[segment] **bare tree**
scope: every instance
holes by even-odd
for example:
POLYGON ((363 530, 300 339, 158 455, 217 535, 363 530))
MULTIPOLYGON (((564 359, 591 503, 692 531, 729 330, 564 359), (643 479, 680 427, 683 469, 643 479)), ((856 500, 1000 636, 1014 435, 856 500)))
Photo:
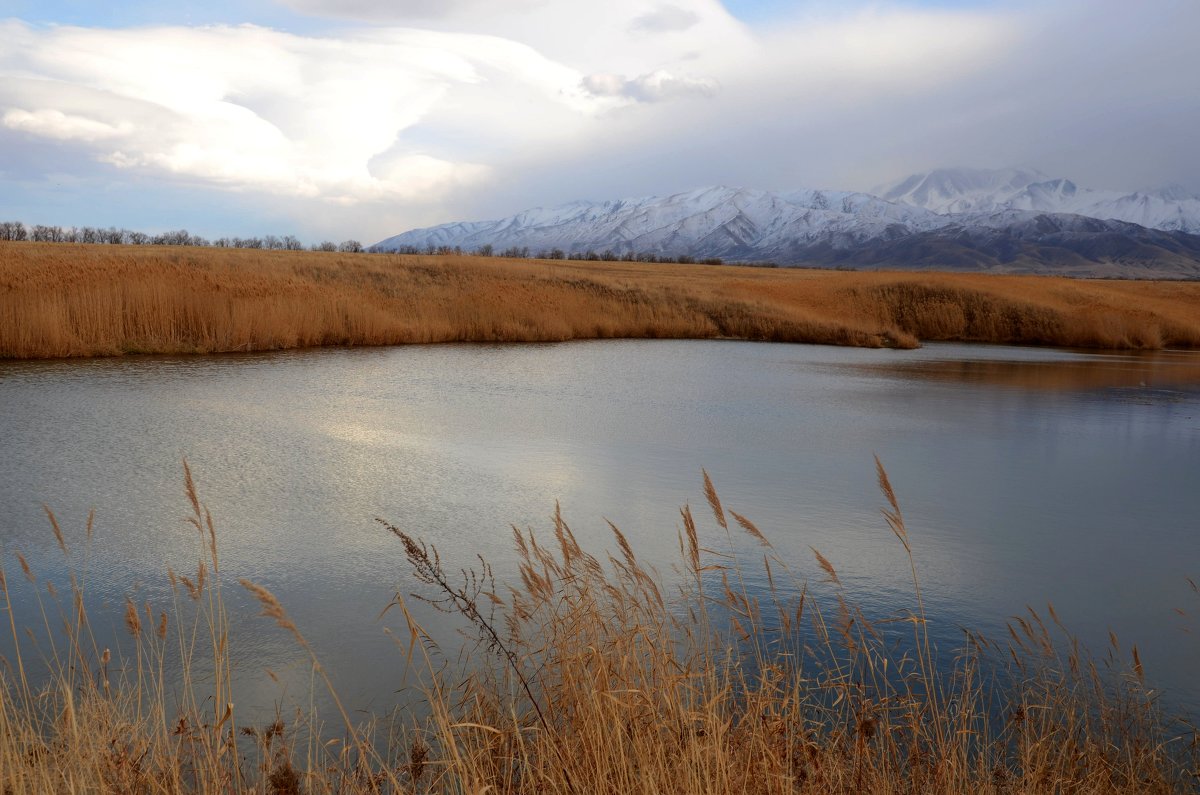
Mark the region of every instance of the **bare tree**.
POLYGON ((197 235, 192 235, 185 229, 180 229, 161 233, 152 237, 149 242, 155 245, 184 246, 206 246, 210 244, 206 239, 197 235))
POLYGON ((28 231, 22 222, 11 221, 9 222, 0 222, 0 240, 9 241, 24 241, 28 239, 29 235, 28 231))
POLYGON ((62 228, 38 224, 33 227, 30 233, 31 239, 36 242, 62 242, 63 234, 62 228))

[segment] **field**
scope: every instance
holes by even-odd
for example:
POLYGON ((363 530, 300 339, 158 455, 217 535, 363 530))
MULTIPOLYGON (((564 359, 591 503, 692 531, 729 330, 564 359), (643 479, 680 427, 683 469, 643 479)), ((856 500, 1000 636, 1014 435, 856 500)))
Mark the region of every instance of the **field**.
POLYGON ((1200 348, 1200 282, 1089 281, 1042 277, 893 272, 851 272, 696 265, 530 260, 453 256, 387 255, 169 247, 141 247, 0 242, 0 358, 37 358, 155 353, 201 353, 272 350, 329 345, 378 345, 456 341, 551 341, 598 338, 730 338, 862 346, 915 347, 923 341, 946 340, 1119 349, 1200 348))
MULTIPOLYGON (((583 548, 561 515, 540 532, 513 530, 520 569, 506 583, 494 580, 484 561, 443 560, 420 540, 385 524, 420 591, 467 631, 469 654, 437 646, 415 618, 408 591, 381 606, 397 632, 397 657, 378 663, 403 669, 428 710, 420 714, 369 714, 343 709, 324 668, 284 604, 265 588, 222 571, 218 527, 185 468, 186 511, 197 535, 196 569, 164 572, 173 596, 161 604, 128 600, 113 616, 89 612, 91 528, 63 528, 47 507, 47 526, 71 574, 59 591, 10 548, 0 558, 0 633, 7 656, 0 658, 0 795, 32 793, 584 793, 1193 793, 1200 776, 1200 732, 1167 713, 1135 646, 1118 637, 1094 653, 1078 645, 1049 604, 1013 617, 1004 638, 964 631, 961 649, 933 649, 907 527, 886 472, 878 467, 884 510, 879 533, 905 553, 912 587, 888 615, 867 615, 838 576, 838 564, 814 549, 812 564, 783 559, 752 520, 726 507, 706 474, 700 479, 702 511, 680 510, 679 559, 668 577, 647 566, 616 526, 609 551, 583 548), (305 654, 314 692, 290 694, 273 723, 245 714, 231 699, 235 677, 229 627, 257 620, 265 632, 287 633, 305 654), (323 725, 313 705, 319 698, 336 704, 342 720, 323 725), (98 641, 92 627, 124 625, 120 644, 98 641)), ((895 347, 949 340, 1145 349, 1200 346, 1200 284, 1090 281, 1030 277, 763 269, 714 266, 4 243, 0 248, 0 357, 15 358, 265 350, 310 346, 485 340, 535 341, 612 337, 717 337, 895 347)))

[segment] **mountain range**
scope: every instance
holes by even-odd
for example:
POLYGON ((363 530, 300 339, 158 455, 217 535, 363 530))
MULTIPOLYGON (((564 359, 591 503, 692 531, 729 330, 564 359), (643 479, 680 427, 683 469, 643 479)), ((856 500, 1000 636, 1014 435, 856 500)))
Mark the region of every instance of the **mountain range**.
POLYGON ((783 192, 731 187, 708 187, 669 196, 596 202, 578 201, 557 207, 532 209, 495 221, 458 222, 404 232, 371 246, 376 251, 420 251, 442 248, 524 250, 536 255, 557 250, 569 255, 608 252, 613 255, 642 254, 801 266, 958 270, 1139 278, 1200 278, 1200 198, 1177 186, 1130 193, 1094 190, 1029 169, 958 169, 935 169, 868 192, 805 189, 783 192))

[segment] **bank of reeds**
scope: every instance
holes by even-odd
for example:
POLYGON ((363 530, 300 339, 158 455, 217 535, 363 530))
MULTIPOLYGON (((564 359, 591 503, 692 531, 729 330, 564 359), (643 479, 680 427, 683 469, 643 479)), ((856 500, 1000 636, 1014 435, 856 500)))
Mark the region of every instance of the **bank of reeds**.
POLYGON ((931 273, 853 272, 614 262, 535 261, 461 256, 386 255, 168 247, 136 247, 0 242, 0 359, 158 353, 257 351, 328 345, 377 345, 458 341, 552 341, 600 338, 730 338, 862 346, 914 347, 924 339, 1131 349, 1200 348, 1200 283, 1091 281, 1052 278, 931 273))
MULTIPOLYGON (((907 526, 881 466, 884 521, 911 564, 912 597, 891 616, 865 616, 840 581, 835 564, 813 550, 822 581, 810 589, 794 561, 783 561, 753 521, 725 507, 705 474, 711 533, 687 506, 681 510, 678 569, 666 578, 641 561, 626 536, 614 525, 612 553, 586 551, 559 514, 545 537, 513 529, 520 567, 515 580, 499 588, 485 561, 461 571, 424 542, 385 522, 425 598, 476 634, 478 645, 467 667, 452 666, 413 616, 412 596, 398 593, 392 605, 407 638, 397 663, 425 671, 426 719, 402 733, 379 734, 376 722, 357 724, 332 694, 344 722, 325 731, 304 720, 247 725, 230 701, 229 632, 214 525, 187 476, 187 492, 202 555, 194 573, 169 572, 175 604, 169 611, 127 602, 124 621, 132 650, 120 659, 92 639, 82 577, 71 577, 71 592, 42 605, 46 636, 59 637, 45 682, 27 676, 30 636, 15 624, 7 571, 0 579, 16 654, 0 668, 0 792, 9 793, 580 793, 1156 793, 1196 791, 1196 729, 1169 722, 1159 712, 1135 646, 1122 655, 1115 638, 1105 656, 1094 659, 1068 636, 1051 607, 1015 618, 1008 638, 989 640, 967 632, 957 656, 933 648, 907 526), (182 669, 181 683, 163 674, 171 666, 182 669)), ((269 589, 242 581, 264 613, 308 653, 318 687, 329 683, 299 628, 269 589)), ((66 555, 69 543, 51 514, 52 529, 66 555)), ((25 577, 37 577, 18 556, 25 577)))

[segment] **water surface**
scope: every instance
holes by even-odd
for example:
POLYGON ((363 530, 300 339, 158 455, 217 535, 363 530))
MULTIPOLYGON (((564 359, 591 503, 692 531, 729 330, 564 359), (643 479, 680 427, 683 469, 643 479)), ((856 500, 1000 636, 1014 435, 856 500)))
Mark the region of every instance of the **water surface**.
MULTIPOLYGON (((802 574, 820 580, 809 546, 831 559, 851 595, 880 616, 912 606, 907 562, 880 515, 873 456, 887 466, 908 522, 936 636, 950 648, 964 626, 999 635, 1008 617, 1051 601, 1066 624, 1098 648, 1111 628, 1122 640, 1137 641, 1151 680, 1192 711, 1200 700, 1193 674, 1200 652, 1196 622, 1173 609, 1200 610, 1184 577, 1200 575, 1200 356, 1190 353, 1130 355, 955 345, 900 351, 714 341, 606 341, 535 345, 451 345, 289 352, 265 355, 0 363, 0 537, 11 582, 14 551, 22 551, 44 579, 65 583, 62 559, 42 509, 45 502, 61 517, 76 566, 84 563, 83 525, 95 509, 95 539, 86 552, 89 594, 96 603, 119 607, 127 594, 161 603, 167 598, 166 567, 192 572, 199 554, 180 472, 186 456, 218 527, 223 577, 257 580, 277 593, 355 708, 381 710, 397 702, 404 659, 377 616, 397 589, 412 590, 398 543, 374 520, 381 516, 436 543, 444 558, 469 564, 478 552, 511 571, 511 524, 548 531, 556 500, 585 547, 609 547, 606 519, 622 527, 643 556, 671 576, 681 504, 704 507, 700 469, 707 468, 727 505, 753 519, 802 574)), ((239 594, 230 589, 240 706, 264 710, 310 690, 310 671, 301 651, 239 594)), ((35 609, 27 588, 22 609, 35 609)))

